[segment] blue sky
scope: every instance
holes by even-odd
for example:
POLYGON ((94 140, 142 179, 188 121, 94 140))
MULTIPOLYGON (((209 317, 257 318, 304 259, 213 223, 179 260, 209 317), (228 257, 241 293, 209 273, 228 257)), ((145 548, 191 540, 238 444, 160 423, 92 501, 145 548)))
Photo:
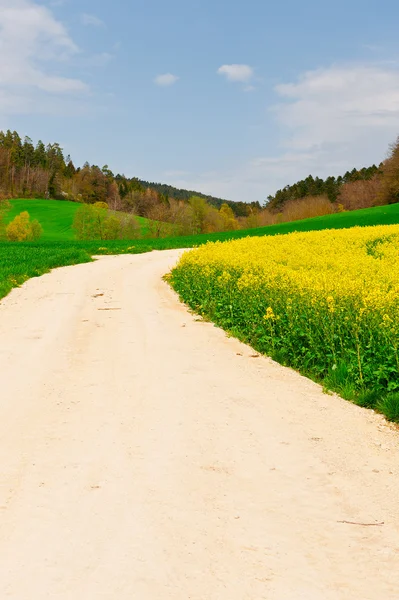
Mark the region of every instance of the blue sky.
POLYGON ((33 138, 59 142, 76 163, 108 164, 113 171, 243 201, 258 200, 309 174, 323 176, 342 173, 349 169, 380 162, 399 133, 399 44, 397 37, 399 7, 395 1, 340 0, 330 3, 312 0, 281 0, 277 3, 264 0, 75 0, 0 0, 0 127, 14 129, 33 138))

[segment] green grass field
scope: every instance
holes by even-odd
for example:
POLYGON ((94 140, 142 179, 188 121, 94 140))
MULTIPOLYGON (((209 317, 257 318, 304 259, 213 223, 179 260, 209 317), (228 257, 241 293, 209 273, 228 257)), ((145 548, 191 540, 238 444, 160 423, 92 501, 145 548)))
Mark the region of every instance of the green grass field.
MULTIPOLYGON (((75 202, 65 201, 34 199, 18 199, 10 201, 11 209, 7 216, 6 221, 9 222, 16 216, 22 212, 27 210, 32 219, 37 219, 43 227, 43 233, 41 241, 70 241, 76 239, 72 226, 76 210, 79 208, 80 204, 75 202)), ((141 231, 142 235, 147 235, 149 220, 142 217, 136 217, 141 227, 141 231)))
MULTIPOLYGON (((125 240, 105 241, 74 241, 71 226, 74 212, 79 205, 71 202, 44 200, 11 200, 12 211, 8 218, 11 218, 23 210, 27 210, 33 218, 38 218, 46 232, 40 242, 30 243, 20 243, 0 242, 0 298, 5 296, 14 287, 19 285, 31 277, 38 276, 47 272, 53 268, 90 261, 92 256, 103 254, 140 253, 157 250, 194 247, 210 241, 224 241, 250 236, 278 235, 298 231, 307 231, 327 229, 337 229, 384 224, 399 224, 399 204, 336 214, 261 228, 228 232, 156 239, 125 240)), ((144 230, 146 226, 146 220, 142 220, 144 230)))
POLYGON ((18 214, 27 210, 32 219, 37 219, 43 227, 43 234, 41 239, 44 241, 60 240, 74 240, 75 236, 72 227, 74 216, 79 204, 74 202, 51 200, 25 199, 10 200, 11 209, 6 218, 7 222, 11 222, 18 214))
MULTIPOLYGON (((186 241, 197 239, 190 246, 209 240, 235 239, 249 235, 272 235, 290 233, 294 231, 304 231, 349 228, 355 226, 366 226, 399 223, 399 204, 391 205, 329 215, 253 229, 185 237, 186 241)), ((72 226, 75 213, 80 205, 74 202, 53 200, 19 199, 10 201, 11 209, 7 216, 7 222, 11 221, 14 217, 24 211, 28 211, 32 219, 37 219, 41 224, 44 231, 40 242, 55 241, 73 241, 75 238, 72 226)), ((147 235, 149 220, 142 217, 137 217, 142 229, 142 234, 147 235)), ((177 240, 182 238, 172 238, 175 245, 177 240)))
POLYGON ((295 231, 308 231, 328 229, 335 229, 350 228, 356 226, 365 226, 399 224, 399 204, 390 205, 339 213, 297 221, 275 225, 267 227, 268 235, 291 233, 295 231))

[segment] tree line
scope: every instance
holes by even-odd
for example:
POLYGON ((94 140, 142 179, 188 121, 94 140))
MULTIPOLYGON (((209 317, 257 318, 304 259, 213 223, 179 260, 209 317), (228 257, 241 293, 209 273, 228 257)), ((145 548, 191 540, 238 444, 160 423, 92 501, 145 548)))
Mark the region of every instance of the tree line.
POLYGON ((297 182, 292 185, 288 185, 278 191, 273 195, 268 195, 266 205, 271 210, 279 212, 287 202, 298 200, 310 196, 326 195, 330 202, 337 202, 344 185, 360 181, 370 181, 374 178, 382 175, 384 167, 382 162, 378 168, 376 165, 358 170, 354 168, 352 171, 348 171, 342 176, 335 177, 331 176, 324 179, 310 175, 306 178, 297 182))
POLYGON ((76 167, 69 155, 65 156, 63 150, 58 143, 45 144, 40 140, 35 144, 27 135, 23 138, 15 131, 0 131, 0 198, 23 197, 64 199, 92 204, 96 202, 106 202, 113 210, 133 212, 139 216, 148 217, 155 206, 159 204, 168 204, 170 200, 186 202, 193 196, 204 199, 209 205, 219 209, 226 203, 233 211, 235 216, 246 217, 255 209, 260 210, 260 204, 256 202, 250 204, 225 200, 192 191, 178 189, 165 184, 152 183, 141 180, 136 177, 130 178, 120 174, 114 174, 107 165, 100 167, 87 162, 81 167, 76 167))
POLYGON ((354 210, 390 204, 399 202, 399 138, 390 147, 386 159, 378 165, 348 171, 342 176, 335 177, 331 176, 324 179, 310 175, 306 178, 277 191, 274 195, 268 196, 265 207, 259 213, 257 217, 257 225, 267 225, 287 221, 297 220, 347 210, 354 210))
POLYGON ((246 217, 255 210, 261 210, 261 205, 258 201, 248 202, 226 200, 209 195, 203 194, 196 191, 181 189, 165 184, 143 181, 142 179, 137 181, 145 188, 151 188, 158 192, 161 196, 175 199, 176 200, 188 200, 194 196, 202 198, 209 204, 219 210, 224 203, 230 206, 237 217, 246 217))

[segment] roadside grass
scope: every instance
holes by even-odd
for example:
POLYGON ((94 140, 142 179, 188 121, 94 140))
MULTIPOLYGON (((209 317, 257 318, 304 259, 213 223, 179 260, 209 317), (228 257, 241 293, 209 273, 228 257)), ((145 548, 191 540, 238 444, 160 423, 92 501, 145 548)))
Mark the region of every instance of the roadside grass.
POLYGON ((386 416, 390 421, 399 422, 399 392, 393 392, 382 399, 377 403, 376 408, 386 416))
POLYGON ((2 242, 0 245, 0 299, 8 294, 13 287, 18 287, 28 279, 42 275, 47 272, 56 267, 72 265, 92 261, 91 256, 82 248, 75 247, 71 245, 69 248, 62 247, 60 242, 58 246, 41 244, 13 243, 2 242))

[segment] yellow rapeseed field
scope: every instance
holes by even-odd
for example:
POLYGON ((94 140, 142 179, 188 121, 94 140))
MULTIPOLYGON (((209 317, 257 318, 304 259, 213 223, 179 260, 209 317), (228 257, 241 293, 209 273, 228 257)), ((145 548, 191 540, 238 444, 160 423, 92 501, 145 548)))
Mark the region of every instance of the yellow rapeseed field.
POLYGON ((251 237, 235 241, 211 243, 184 254, 172 275, 172 284, 189 305, 262 351, 281 361, 326 381, 341 392, 372 393, 373 397, 399 389, 399 225, 338 230, 327 230, 267 237, 251 237))

